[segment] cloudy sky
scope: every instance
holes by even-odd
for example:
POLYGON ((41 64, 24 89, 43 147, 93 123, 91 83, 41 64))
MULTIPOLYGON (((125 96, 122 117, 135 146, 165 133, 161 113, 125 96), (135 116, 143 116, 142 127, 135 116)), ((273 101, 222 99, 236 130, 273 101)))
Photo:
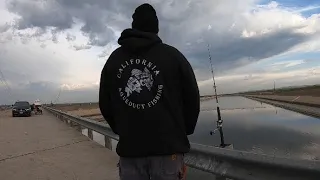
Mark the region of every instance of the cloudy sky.
POLYGON ((160 24, 160 31, 159 35, 165 43, 175 46, 187 57, 194 69, 202 95, 212 94, 212 82, 207 47, 209 43, 219 93, 230 93, 257 89, 272 88, 275 80, 277 87, 320 83, 320 0, 281 0, 277 1, 259 0, 120 0, 0 0, 0 69, 2 73, 0 84, 0 104, 13 102, 18 99, 24 99, 32 101, 37 98, 45 102, 78 102, 97 101, 100 75, 101 70, 111 52, 118 47, 117 40, 122 30, 130 27, 132 21, 131 16, 137 6, 145 2, 151 3, 157 11, 160 24))

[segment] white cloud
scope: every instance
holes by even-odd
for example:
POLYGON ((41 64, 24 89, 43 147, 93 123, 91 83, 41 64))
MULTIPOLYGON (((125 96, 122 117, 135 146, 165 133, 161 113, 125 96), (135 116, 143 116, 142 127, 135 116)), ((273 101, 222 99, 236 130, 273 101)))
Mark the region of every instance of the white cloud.
MULTIPOLYGON (((164 42, 174 45, 184 53, 194 67, 202 93, 212 92, 208 86, 211 77, 208 60, 207 43, 209 43, 218 83, 221 83, 223 92, 239 91, 252 88, 259 88, 267 86, 262 80, 280 79, 286 83, 296 83, 308 82, 292 74, 296 74, 292 70, 286 74, 279 74, 271 69, 267 72, 256 73, 254 69, 245 74, 232 74, 233 70, 251 63, 294 52, 301 52, 320 51, 320 14, 315 14, 305 18, 301 13, 319 8, 315 6, 299 7, 284 7, 274 1, 266 5, 259 5, 257 0, 213 0, 192 1, 179 0, 175 1, 167 0, 163 1, 153 0, 152 2, 157 10, 160 23, 160 36, 164 42), (301 80, 298 82, 293 82, 292 79, 301 80)), ((4 0, 0 2, 0 34, 0 49, 3 58, 0 60, 0 64, 9 82, 13 88, 21 89, 32 86, 41 87, 37 82, 48 82, 51 89, 46 91, 57 91, 61 86, 65 90, 81 93, 90 92, 92 96, 97 90, 97 85, 102 67, 106 59, 118 45, 116 41, 122 30, 129 27, 131 22, 131 16, 135 8, 145 1, 117 0, 83 0, 75 2, 67 0, 34 1, 16 0, 8 0, 8 11, 5 6, 4 0)), ((273 68, 281 69, 300 65, 305 62, 301 60, 274 63, 273 68)), ((317 74, 319 69, 313 69, 311 74, 317 74)), ((312 75, 310 82, 315 80, 312 75)))
POLYGON ((90 85, 90 83, 86 84, 62 84, 61 87, 62 90, 66 90, 71 91, 75 90, 88 89, 97 89, 99 84, 98 84, 95 82, 91 83, 90 85))
POLYGON ((305 63, 307 61, 303 60, 293 60, 289 61, 283 61, 274 63, 269 66, 274 66, 272 67, 280 70, 282 70, 280 69, 291 67, 300 65, 305 63))

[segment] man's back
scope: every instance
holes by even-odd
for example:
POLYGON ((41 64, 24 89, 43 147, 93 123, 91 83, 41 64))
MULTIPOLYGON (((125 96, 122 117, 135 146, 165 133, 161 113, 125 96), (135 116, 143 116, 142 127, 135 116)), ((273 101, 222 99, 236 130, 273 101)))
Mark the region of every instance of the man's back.
POLYGON ((183 55, 176 49, 163 43, 157 34, 159 30, 157 16, 153 7, 148 4, 143 4, 136 9, 133 15, 132 29, 128 29, 123 31, 118 41, 121 46, 111 54, 102 71, 100 83, 99 102, 100 109, 102 114, 114 132, 119 135, 120 139, 117 146, 117 152, 120 157, 119 164, 120 180, 147 180, 151 179, 158 180, 180 180, 184 177, 185 169, 183 154, 189 152, 190 146, 187 136, 193 133, 196 125, 200 109, 200 100, 198 86, 192 69, 190 65, 183 55))
POLYGON ((103 84, 108 84, 107 87, 101 87, 100 92, 100 103, 103 115, 105 113, 107 120, 115 133, 119 134, 120 140, 117 149, 118 155, 126 157, 132 157, 154 155, 168 155, 176 153, 185 153, 189 151, 190 146, 186 135, 193 133, 197 121, 199 110, 199 93, 195 78, 191 67, 189 63, 179 51, 172 47, 162 43, 159 37, 155 34, 129 29, 124 31, 119 39, 120 48, 113 52, 106 64, 103 70, 101 80, 103 84), (103 103, 109 103, 108 108, 103 103))

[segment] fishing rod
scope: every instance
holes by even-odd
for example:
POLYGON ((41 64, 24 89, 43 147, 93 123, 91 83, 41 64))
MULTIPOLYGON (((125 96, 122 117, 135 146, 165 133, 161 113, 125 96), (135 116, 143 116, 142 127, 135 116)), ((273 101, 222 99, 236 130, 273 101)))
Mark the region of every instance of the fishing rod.
POLYGON ((225 144, 224 138, 223 127, 223 121, 221 117, 220 107, 219 106, 219 102, 218 98, 217 91, 216 83, 213 69, 213 65, 211 56, 209 44, 207 44, 208 48, 209 59, 211 67, 211 71, 213 80, 213 86, 215 94, 216 103, 217 107, 217 113, 218 117, 217 124, 217 128, 215 130, 211 131, 210 130, 210 135, 213 135, 218 129, 220 136, 220 147, 224 148, 225 147, 229 145, 230 144, 225 144))

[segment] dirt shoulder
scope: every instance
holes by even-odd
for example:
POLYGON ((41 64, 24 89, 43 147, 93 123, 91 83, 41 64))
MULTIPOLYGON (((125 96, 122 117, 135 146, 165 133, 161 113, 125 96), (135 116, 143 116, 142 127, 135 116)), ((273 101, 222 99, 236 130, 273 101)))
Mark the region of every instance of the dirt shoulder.
POLYGON ((12 115, 12 114, 11 110, 0 110, 0 118, 9 117, 13 116, 12 115))
POLYGON ((98 103, 81 103, 77 104, 64 104, 54 105, 52 108, 60 110, 70 114, 78 116, 83 117, 101 122, 105 122, 105 121, 103 117, 99 108, 98 103))

